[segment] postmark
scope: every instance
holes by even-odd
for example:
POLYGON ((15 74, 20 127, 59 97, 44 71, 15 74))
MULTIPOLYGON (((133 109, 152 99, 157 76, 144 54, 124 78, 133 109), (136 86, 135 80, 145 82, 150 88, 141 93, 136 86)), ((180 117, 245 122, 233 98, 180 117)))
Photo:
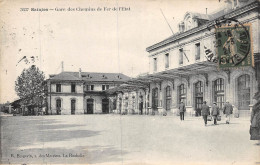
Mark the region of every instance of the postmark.
POLYGON ((218 60, 218 65, 220 69, 231 68, 236 68, 248 66, 254 66, 252 50, 251 31, 251 25, 249 24, 240 25, 236 24, 236 25, 216 27, 216 52, 218 60))

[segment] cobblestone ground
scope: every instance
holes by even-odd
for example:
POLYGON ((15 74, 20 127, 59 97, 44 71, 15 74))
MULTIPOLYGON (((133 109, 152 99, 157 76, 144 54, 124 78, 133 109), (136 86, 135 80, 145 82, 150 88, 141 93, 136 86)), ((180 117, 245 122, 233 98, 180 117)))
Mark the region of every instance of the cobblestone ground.
POLYGON ((227 125, 222 119, 215 127, 211 121, 206 128, 201 117, 188 117, 182 122, 176 116, 149 116, 127 115, 122 116, 118 115, 76 115, 74 116, 17 116, 1 117, 1 135, 2 163, 7 164, 25 163, 30 164, 111 164, 205 164, 260 164, 260 145, 259 141, 249 141, 249 118, 231 118, 231 124, 227 125))

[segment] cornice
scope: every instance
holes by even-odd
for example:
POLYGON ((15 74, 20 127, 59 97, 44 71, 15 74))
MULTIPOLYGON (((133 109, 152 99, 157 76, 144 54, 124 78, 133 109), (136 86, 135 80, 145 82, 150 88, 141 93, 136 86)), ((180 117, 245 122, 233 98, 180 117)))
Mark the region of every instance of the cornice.
POLYGON ((52 92, 47 94, 51 94, 53 96, 82 96, 85 94, 83 93, 69 93, 65 92, 67 93, 63 92, 65 93, 59 92, 60 93, 56 92, 52 92))
MULTIPOLYGON (((150 55, 149 56, 149 57, 157 55, 157 54, 169 52, 169 51, 178 47, 181 47, 195 41, 200 40, 204 38, 206 38, 210 36, 214 35, 214 32, 210 32, 204 35, 205 36, 198 37, 194 39, 180 44, 169 48, 163 50, 150 55)), ((246 23, 256 19, 259 19, 260 18, 259 16, 255 16, 255 17, 250 18, 243 21, 239 21, 242 23, 246 23)))
MULTIPOLYGON (((182 33, 174 35, 171 37, 167 39, 153 45, 147 48, 146 49, 147 52, 154 50, 166 45, 183 38, 198 32, 206 29, 209 27, 213 27, 214 25, 213 23, 220 18, 224 16, 223 15, 213 20, 209 21, 205 24, 201 26, 197 27, 194 28, 182 33)), ((229 13, 225 14, 225 18, 232 18, 254 9, 259 8, 259 2, 257 1, 254 2, 248 5, 237 9, 232 11, 229 13)))

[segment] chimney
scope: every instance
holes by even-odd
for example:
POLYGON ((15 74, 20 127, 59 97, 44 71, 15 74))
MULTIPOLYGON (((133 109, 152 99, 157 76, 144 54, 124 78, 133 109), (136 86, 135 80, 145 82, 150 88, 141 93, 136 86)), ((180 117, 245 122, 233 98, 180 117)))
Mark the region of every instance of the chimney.
POLYGON ((81 68, 79 68, 79 78, 82 78, 81 72, 81 68))
POLYGON ((62 68, 61 72, 64 72, 64 62, 62 60, 61 65, 61 70, 62 68))

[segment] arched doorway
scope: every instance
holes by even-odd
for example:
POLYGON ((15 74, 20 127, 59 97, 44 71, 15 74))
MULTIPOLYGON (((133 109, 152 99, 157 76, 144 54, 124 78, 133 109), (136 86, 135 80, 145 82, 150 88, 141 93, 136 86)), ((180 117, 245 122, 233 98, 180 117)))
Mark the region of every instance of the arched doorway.
POLYGON ((195 104, 196 116, 201 116, 201 110, 203 102, 203 85, 202 81, 198 81, 198 82, 194 84, 194 88, 195 92, 194 91, 195 97, 195 104))
POLYGON ((245 75, 241 75, 240 78, 239 76, 237 81, 238 83, 237 95, 238 101, 238 109, 241 110, 249 110, 250 100, 250 76, 246 74, 245 75))
POLYGON ((224 105, 224 101, 225 103, 224 98, 224 79, 220 78, 218 79, 216 79, 213 83, 213 93, 214 91, 213 97, 213 101, 216 102, 220 109, 222 109, 224 105))
POLYGON ((105 114, 109 113, 109 99, 105 98, 103 99, 102 100, 102 113, 106 113, 105 114))
POLYGON ((57 99, 56 102, 56 114, 59 115, 61 114, 61 99, 57 99))
POLYGON ((93 113, 94 99, 91 98, 87 99, 87 114, 93 114, 93 113))
POLYGON ((169 86, 168 85, 165 89, 165 96, 166 100, 165 98, 166 103, 165 104, 166 106, 165 107, 166 111, 170 111, 171 107, 171 87, 169 86))
POLYGON ((152 91, 152 108, 155 112, 156 111, 158 110, 158 88, 154 88, 152 91))
POLYGON ((75 114, 76 106, 76 101, 77 100, 73 99, 71 101, 71 114, 74 115, 75 114))

